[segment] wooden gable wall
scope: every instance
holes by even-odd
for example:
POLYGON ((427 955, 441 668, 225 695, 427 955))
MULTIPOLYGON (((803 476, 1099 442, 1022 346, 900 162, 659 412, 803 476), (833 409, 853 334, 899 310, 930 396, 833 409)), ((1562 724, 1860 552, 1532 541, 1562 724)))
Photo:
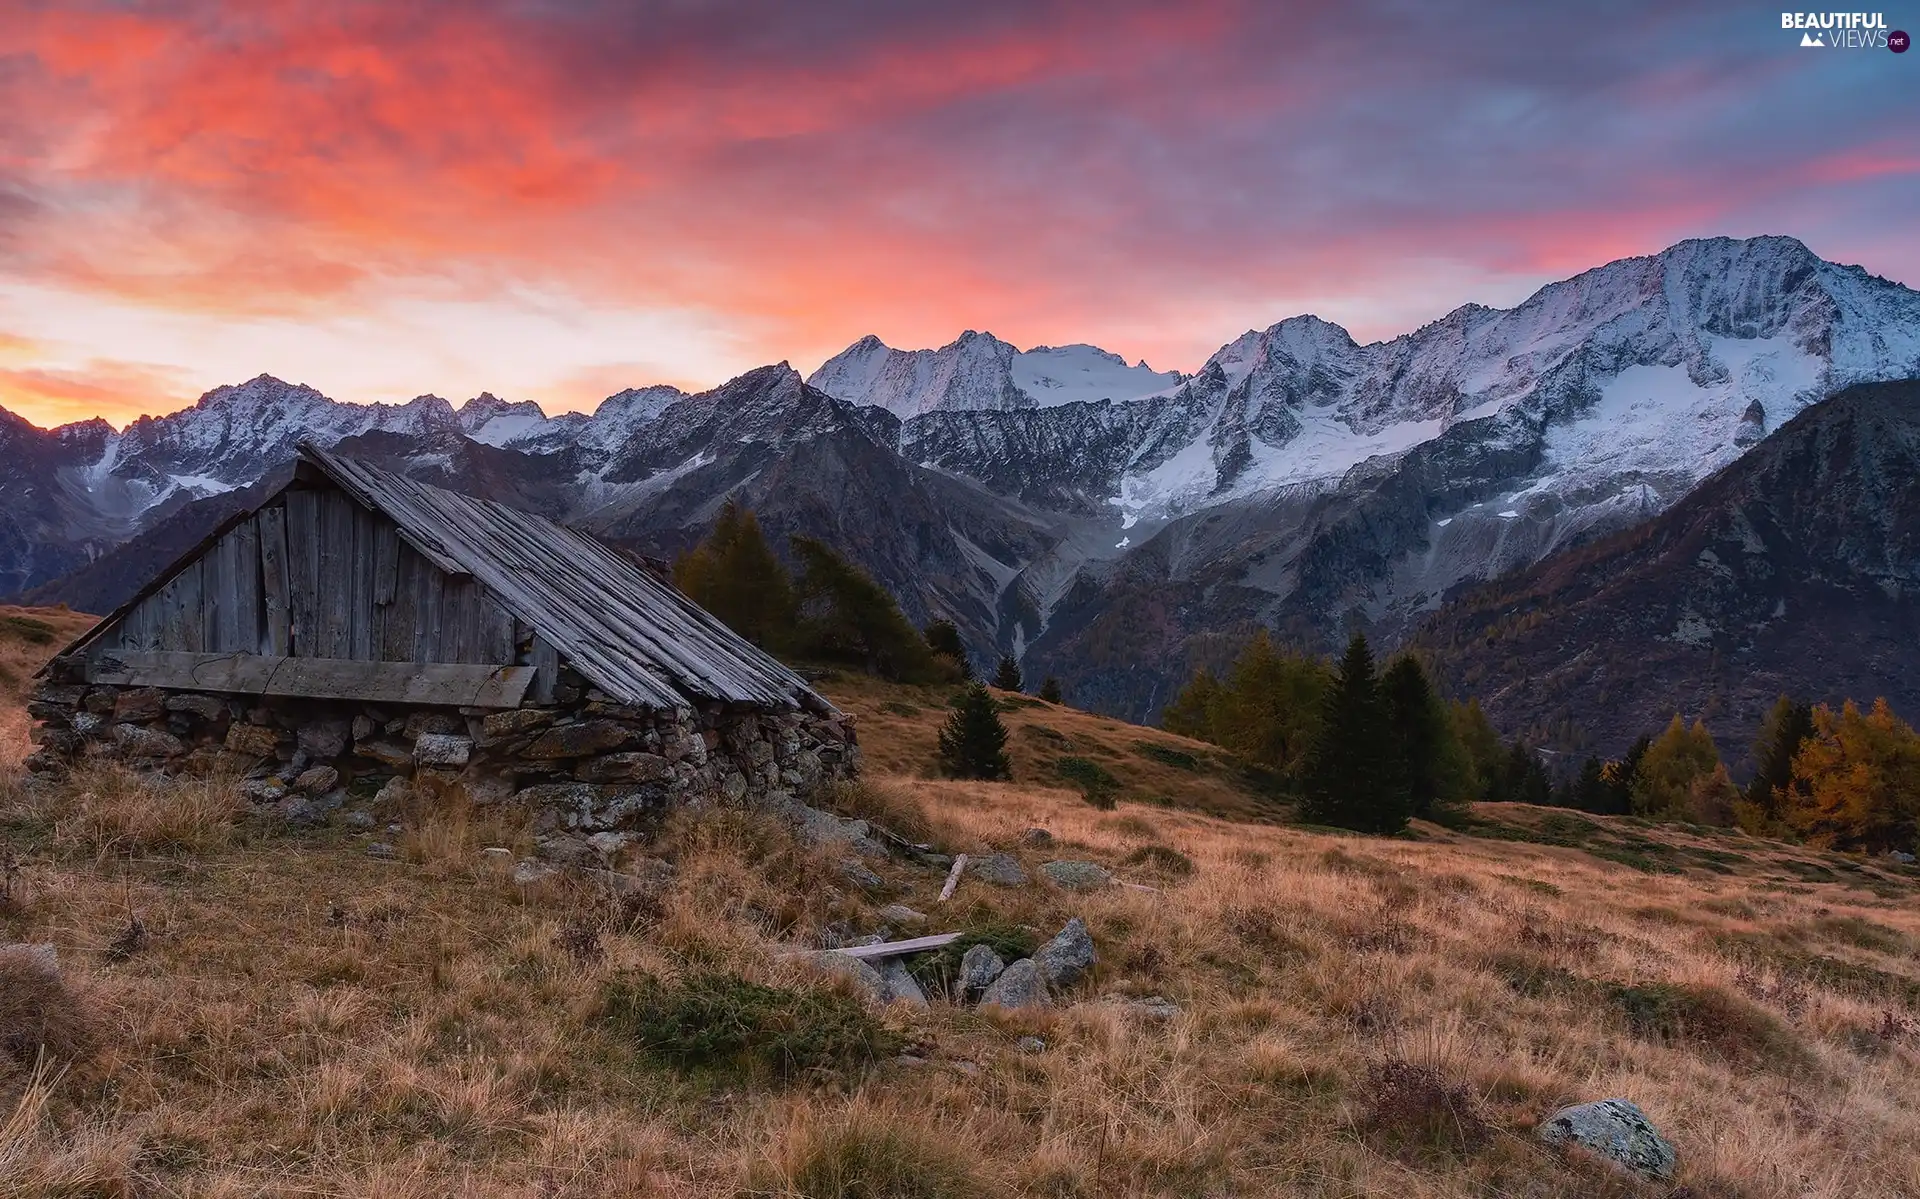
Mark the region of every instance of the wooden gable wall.
POLYGON ((233 527, 161 587, 140 601, 94 644, 94 650, 230 653, 370 661, 507 665, 529 661, 534 636, 470 577, 449 575, 427 561, 401 538, 395 524, 332 487, 295 487, 233 527))

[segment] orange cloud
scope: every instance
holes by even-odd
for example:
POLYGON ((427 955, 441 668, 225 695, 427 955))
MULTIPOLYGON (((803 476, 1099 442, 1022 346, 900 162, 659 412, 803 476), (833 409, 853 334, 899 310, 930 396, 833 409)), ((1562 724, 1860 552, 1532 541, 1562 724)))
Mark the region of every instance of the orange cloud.
POLYGON ((0 367, 0 406, 44 429, 101 416, 118 427, 143 414, 176 410, 191 400, 183 392, 181 371, 149 364, 94 360, 76 369, 0 367))

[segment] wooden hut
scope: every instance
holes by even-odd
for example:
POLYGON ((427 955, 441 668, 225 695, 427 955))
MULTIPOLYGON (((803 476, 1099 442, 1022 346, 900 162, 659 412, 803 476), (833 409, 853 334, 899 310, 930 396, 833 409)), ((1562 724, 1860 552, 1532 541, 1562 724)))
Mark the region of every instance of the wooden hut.
POLYGON ((527 803, 555 852, 624 828, 678 798, 714 793, 736 800, 805 792, 858 769, 852 723, 792 672, 627 557, 585 534, 510 507, 438 488, 305 445, 290 483, 256 509, 230 520, 48 664, 29 711, 40 724, 31 769, 58 772, 80 757, 110 756, 177 769, 240 770, 253 799, 311 819, 402 774, 428 789, 463 790, 472 801, 527 803))

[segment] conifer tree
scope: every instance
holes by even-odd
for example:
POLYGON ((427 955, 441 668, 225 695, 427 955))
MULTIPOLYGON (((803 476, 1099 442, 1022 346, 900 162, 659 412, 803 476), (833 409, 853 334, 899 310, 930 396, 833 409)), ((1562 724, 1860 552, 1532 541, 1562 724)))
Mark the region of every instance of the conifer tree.
POLYGON ((975 682, 966 689, 938 736, 939 763, 943 772, 951 777, 973 779, 1011 779, 1011 765, 1005 749, 1007 732, 1000 718, 998 704, 984 684, 975 682))
POLYGON ((1607 762, 1602 771, 1608 791, 1607 813, 1623 815, 1631 812, 1633 788, 1638 778, 1640 766, 1650 748, 1652 739, 1647 734, 1641 734, 1621 759, 1607 762))
POLYGON ((1794 701, 1783 693, 1776 700, 1757 734, 1753 749, 1757 770, 1745 793, 1745 799, 1755 810, 1760 822, 1771 822, 1779 819, 1792 778, 1793 761, 1803 745, 1815 732, 1811 705, 1794 701))
POLYGON ((1467 792, 1478 799, 1492 800, 1500 789, 1505 753, 1498 734, 1474 697, 1451 705, 1450 714, 1456 738, 1465 756, 1469 773, 1467 792))
POLYGON ((1161 711, 1161 725, 1168 731, 1202 740, 1215 741, 1213 711, 1219 700, 1222 689, 1218 679, 1209 671, 1197 668, 1186 686, 1161 711))
POLYGON ((924 639, 905 618, 893 597, 866 573, 814 538, 796 535, 789 539, 802 570, 797 586, 799 639, 808 654, 829 660, 849 662, 879 677, 905 682, 931 682, 949 676, 924 639))
POLYGON ((1582 764, 1580 771, 1567 790, 1565 806, 1597 814, 1606 814, 1612 811, 1613 792, 1606 780, 1605 766, 1597 756, 1589 755, 1582 764))
POLYGON ((1712 775, 1721 764, 1716 747, 1701 720, 1689 728, 1677 712, 1667 730, 1651 743, 1639 764, 1631 788, 1632 811, 1636 814, 1653 818, 1692 819, 1691 797, 1693 785, 1698 780, 1712 775))
POLYGON ((1325 698, 1322 726, 1306 761, 1301 815, 1306 821, 1373 833, 1394 833, 1404 829, 1409 816, 1408 787, 1398 771, 1398 755, 1382 751, 1392 735, 1378 688, 1372 655, 1363 634, 1354 633, 1325 698))
POLYGON ((925 628, 924 637, 933 653, 951 660, 957 667, 963 680, 972 680, 972 669, 956 626, 951 620, 940 619, 932 622, 925 628))
POLYGON ((730 497, 723 505, 706 540, 674 563, 674 580, 679 589, 749 641, 769 650, 788 649, 794 614, 793 588, 787 572, 768 546, 753 512, 730 497))
POLYGON ((1046 702, 1058 705, 1064 702, 1061 684, 1056 677, 1049 675, 1043 679, 1037 697, 1046 702))
POLYGON ((1466 798, 1467 763, 1448 714, 1418 660, 1409 654, 1398 657, 1380 677, 1380 692, 1393 746, 1399 757, 1399 773, 1407 786, 1410 811, 1414 817, 1431 818, 1440 807, 1466 798))
POLYGON ((993 686, 1001 690, 1018 692, 1023 689, 1023 680, 1018 661, 1010 655, 1002 655, 999 659, 993 681, 993 686))

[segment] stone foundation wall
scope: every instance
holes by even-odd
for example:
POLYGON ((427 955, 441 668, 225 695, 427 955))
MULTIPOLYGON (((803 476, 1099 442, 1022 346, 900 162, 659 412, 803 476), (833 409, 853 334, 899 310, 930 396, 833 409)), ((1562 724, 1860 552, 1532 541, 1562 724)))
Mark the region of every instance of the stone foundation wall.
POLYGON ((40 775, 59 775, 78 762, 108 759, 166 772, 234 775, 247 798, 294 821, 321 821, 351 802, 410 791, 429 799, 523 806, 532 822, 543 854, 565 862, 610 857, 674 805, 720 797, 735 803, 804 800, 819 786, 858 774, 859 754, 851 717, 769 712, 713 704, 677 712, 627 706, 582 687, 574 704, 495 711, 276 698, 94 685, 55 678, 39 687, 29 705, 37 748, 26 766, 40 775))

